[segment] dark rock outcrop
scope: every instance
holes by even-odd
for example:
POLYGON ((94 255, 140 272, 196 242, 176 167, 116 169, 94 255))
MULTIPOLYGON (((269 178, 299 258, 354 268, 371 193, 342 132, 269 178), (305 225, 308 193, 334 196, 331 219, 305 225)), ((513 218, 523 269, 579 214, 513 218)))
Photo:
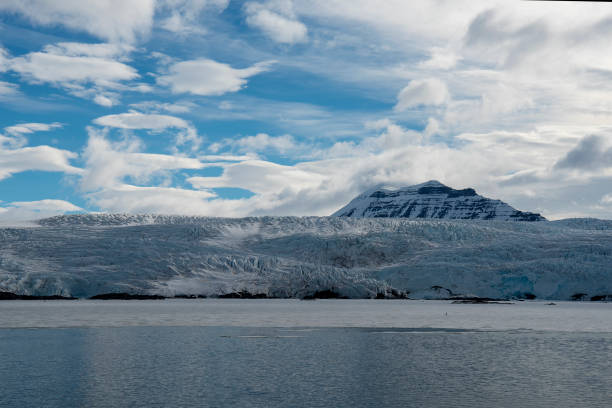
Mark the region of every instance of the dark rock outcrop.
POLYGON ((586 299, 588 295, 585 293, 576 293, 571 296, 571 300, 576 301, 581 301, 586 299))
POLYGON ((597 295, 590 298, 591 301, 612 301, 612 294, 607 294, 603 295, 597 295))
POLYGON ((166 297, 159 295, 135 294, 121 292, 117 293, 107 293, 96 295, 89 298, 95 300, 159 300, 166 299, 166 297))
POLYGON ((174 296, 174 298, 183 299, 203 299, 208 297, 205 295, 196 295, 190 294, 192 295, 182 294, 178 294, 174 296))
POLYGON ((43 296, 25 295, 21 295, 10 292, 0 292, 0 300, 74 300, 78 299, 74 297, 69 297, 57 295, 43 296))
POLYGON ((487 198, 479 195, 471 188, 456 190, 434 180, 422 184, 399 188, 379 187, 365 192, 354 199, 347 205, 333 214, 333 216, 366 218, 370 217, 379 218, 406 218, 455 219, 476 219, 518 221, 542 221, 546 219, 539 214, 520 211, 501 201, 487 198))
POLYGON ((239 292, 235 292, 224 294, 219 295, 218 298, 227 299, 267 299, 268 295, 264 293, 251 294, 249 291, 243 290, 239 292))

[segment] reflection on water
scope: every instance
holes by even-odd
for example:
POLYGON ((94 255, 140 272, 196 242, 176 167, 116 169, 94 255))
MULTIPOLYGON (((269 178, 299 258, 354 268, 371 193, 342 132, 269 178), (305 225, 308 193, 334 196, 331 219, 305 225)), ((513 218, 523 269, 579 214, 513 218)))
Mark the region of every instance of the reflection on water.
POLYGON ((0 406, 15 407, 40 406, 51 407, 157 407, 176 406, 245 407, 302 406, 315 407, 394 406, 433 407, 449 406, 466 407, 604 407, 612 400, 612 334, 521 330, 505 331, 346 328, 287 329, 247 327, 156 327, 0 329, 0 406))

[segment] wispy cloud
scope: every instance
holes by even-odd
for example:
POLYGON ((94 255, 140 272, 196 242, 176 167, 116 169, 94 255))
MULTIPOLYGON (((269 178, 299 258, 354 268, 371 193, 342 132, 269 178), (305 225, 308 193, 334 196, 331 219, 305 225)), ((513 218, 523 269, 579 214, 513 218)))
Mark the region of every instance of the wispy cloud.
POLYGON ((265 3, 253 2, 249 2, 245 4, 244 8, 246 15, 246 21, 249 26, 260 29, 265 35, 275 42, 285 44, 294 44, 308 41, 308 30, 305 24, 297 20, 291 1, 273 0, 265 3))

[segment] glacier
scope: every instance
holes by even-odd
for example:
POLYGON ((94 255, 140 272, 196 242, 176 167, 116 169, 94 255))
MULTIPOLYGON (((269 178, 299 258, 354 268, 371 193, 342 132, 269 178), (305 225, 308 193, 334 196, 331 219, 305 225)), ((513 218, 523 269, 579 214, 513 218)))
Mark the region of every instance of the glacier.
POLYGON ((450 220, 390 218, 316 217, 273 217, 217 218, 155 215, 86 214, 53 217, 22 225, 0 227, 0 291, 31 295, 54 295, 88 297, 101 293, 122 292, 143 294, 216 296, 241 291, 273 297, 303 298, 325 289, 350 298, 368 298, 406 293, 411 298, 446 298, 454 296, 474 296, 496 298, 570 299, 579 294, 585 298, 612 294, 612 221, 585 219, 533 222, 512 222, 493 220, 450 220))

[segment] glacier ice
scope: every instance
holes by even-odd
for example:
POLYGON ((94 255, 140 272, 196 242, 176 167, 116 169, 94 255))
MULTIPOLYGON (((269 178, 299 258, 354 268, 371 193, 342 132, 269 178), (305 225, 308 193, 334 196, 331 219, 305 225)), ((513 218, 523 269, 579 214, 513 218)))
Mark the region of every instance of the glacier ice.
POLYGON ((165 295, 186 294, 215 295, 245 290, 280 297, 303 297, 319 290, 333 290, 348 297, 371 297, 394 290, 410 292, 410 298, 430 298, 464 295, 498 298, 519 297, 530 293, 541 299, 570 299, 573 294, 582 293, 592 296, 612 293, 612 221, 585 219, 523 223, 489 220, 414 220, 402 218, 290 217, 216 218, 152 215, 87 214, 60 216, 41 220, 30 226, 0 227, 0 291, 34 295, 57 295, 84 297, 110 292, 152 293, 165 295))

